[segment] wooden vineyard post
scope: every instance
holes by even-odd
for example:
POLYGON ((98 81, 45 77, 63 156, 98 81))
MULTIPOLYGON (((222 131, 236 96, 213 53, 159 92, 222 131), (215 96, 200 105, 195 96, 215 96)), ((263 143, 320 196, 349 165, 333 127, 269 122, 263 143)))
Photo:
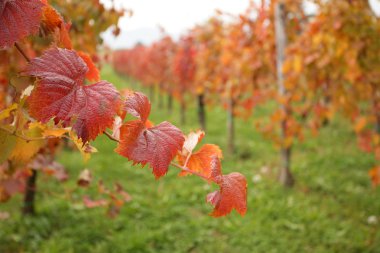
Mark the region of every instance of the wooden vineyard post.
POLYGON ((206 117, 205 106, 204 95, 202 92, 200 95, 199 93, 197 97, 198 99, 198 119, 201 129, 205 131, 206 129, 206 117))
POLYGON ((228 90, 227 107, 227 150, 229 154, 233 154, 235 151, 235 143, 234 145, 235 139, 235 131, 234 112, 234 106, 235 106, 231 91, 231 83, 227 83, 228 90))
MULTIPOLYGON (((282 98, 286 94, 286 90, 284 84, 283 64, 285 59, 285 52, 287 40, 286 38, 285 23, 285 6, 282 2, 278 2, 275 7, 275 27, 276 49, 277 74, 278 92, 282 98)), ((281 164, 279 178, 280 183, 284 186, 289 187, 294 186, 294 180, 293 176, 291 172, 290 164, 291 154, 291 146, 281 146, 281 164)), ((281 134, 283 139, 287 138, 286 137, 286 118, 281 123, 281 134)), ((280 106, 285 115, 288 115, 289 113, 285 106, 282 103, 280 106)))

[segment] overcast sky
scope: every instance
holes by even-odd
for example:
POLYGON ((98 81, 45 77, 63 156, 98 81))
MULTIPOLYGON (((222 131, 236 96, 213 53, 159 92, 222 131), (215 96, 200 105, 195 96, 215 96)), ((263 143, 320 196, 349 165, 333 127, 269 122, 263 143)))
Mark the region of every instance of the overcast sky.
MULTIPOLYGON (((103 36, 107 44, 113 48, 122 48, 131 47, 138 42, 147 44, 152 42, 160 37, 158 26, 164 27, 167 32, 175 38, 177 38, 195 25, 203 22, 213 15, 216 9, 229 12, 233 14, 237 14, 243 12, 249 4, 249 0, 114 0, 117 7, 122 7, 134 10, 132 18, 124 17, 120 20, 119 25, 121 29, 121 34, 116 38, 113 37, 111 32, 106 32, 103 36)), ((375 12, 380 15, 380 0, 370 0, 375 12)), ((106 6, 110 6, 110 0, 101 0, 106 6)), ((312 11, 312 7, 308 5, 308 9, 312 11)))

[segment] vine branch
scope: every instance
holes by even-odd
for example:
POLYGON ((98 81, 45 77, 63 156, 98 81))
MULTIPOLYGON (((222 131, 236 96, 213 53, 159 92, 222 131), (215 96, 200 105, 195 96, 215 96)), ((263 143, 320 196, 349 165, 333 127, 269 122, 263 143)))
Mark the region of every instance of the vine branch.
POLYGON ((0 126, 0 130, 6 131, 8 133, 24 140, 25 141, 29 142, 32 141, 37 141, 49 139, 62 138, 64 138, 71 139, 64 135, 60 137, 51 136, 41 137, 29 137, 19 134, 15 131, 10 130, 4 127, 0 126))
POLYGON ((192 174, 202 178, 203 179, 207 181, 211 181, 209 180, 211 179, 203 175, 202 174, 195 171, 191 170, 188 168, 184 166, 182 166, 173 162, 171 162, 170 165, 172 165, 174 167, 181 169, 181 170, 192 174))
MULTIPOLYGON (((176 163, 172 162, 169 164, 172 165, 174 167, 175 167, 189 173, 197 176, 207 181, 211 181, 209 180, 211 179, 203 175, 202 174, 195 171, 191 170, 190 169, 186 167, 188 161, 191 155, 192 154, 189 154, 186 160, 185 165, 186 166, 182 166, 176 163)), ((102 132, 111 140, 120 143, 120 140, 119 140, 115 138, 109 133, 106 131, 102 132)))
POLYGON ((119 140, 115 138, 109 133, 106 131, 103 132, 110 140, 120 143, 120 140, 119 140))
POLYGON ((31 61, 30 59, 24 51, 17 42, 15 42, 15 46, 16 48, 25 59, 28 63, 31 61))

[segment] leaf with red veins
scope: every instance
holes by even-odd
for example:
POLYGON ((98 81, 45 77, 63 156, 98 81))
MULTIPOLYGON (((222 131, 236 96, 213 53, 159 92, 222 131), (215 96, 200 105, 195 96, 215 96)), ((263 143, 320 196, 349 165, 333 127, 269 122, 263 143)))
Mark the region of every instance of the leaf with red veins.
POLYGON ((13 46, 14 43, 23 38, 31 34, 37 33, 39 28, 41 18, 43 3, 39 0, 0 0, 0 48, 3 48, 13 46))
POLYGON ((139 92, 132 92, 134 93, 130 93, 126 96, 125 109, 128 113, 138 118, 140 118, 141 121, 146 122, 149 116, 151 108, 151 105, 149 99, 143 94, 139 92))
POLYGON ((176 127, 168 122, 164 122, 154 127, 146 127, 142 121, 138 120, 134 120, 125 123, 120 129, 120 143, 114 151, 134 162, 134 164, 139 163, 143 165, 148 164, 153 169, 153 173, 157 179, 167 173, 169 165, 179 150, 181 150, 184 140, 182 132, 176 127))
POLYGON ((112 127, 115 115, 119 112, 121 104, 120 96, 118 92, 112 84, 105 81, 101 81, 90 85, 84 85, 84 81, 88 68, 86 64, 78 54, 72 50, 54 48, 46 51, 41 57, 33 59, 30 63, 25 73, 38 78, 36 86, 28 100, 30 114, 38 120, 45 123, 54 117, 56 123, 62 121, 64 127, 70 126, 85 143, 90 140, 94 139, 107 128, 112 127))
POLYGON ((220 191, 216 191, 211 193, 207 195, 206 201, 210 203, 215 207, 213 211, 210 215, 214 217, 220 217, 229 214, 234 208, 240 215, 244 216, 247 210, 247 182, 245 178, 242 174, 234 172, 227 175, 221 175, 221 169, 219 159, 216 157, 214 157, 213 162, 213 166, 212 175, 214 182, 218 184, 220 188, 220 191))
POLYGON ((216 156, 214 155, 211 159, 210 165, 211 169, 211 173, 210 178, 214 180, 219 177, 222 176, 221 166, 220 159, 216 156))
MULTIPOLYGON (((219 159, 222 158, 222 152, 220 148, 216 145, 212 144, 205 144, 197 151, 191 154, 191 155, 187 162, 186 167, 191 170, 198 172, 207 177, 211 177, 211 173, 213 158, 216 155, 219 159)), ((188 155, 178 154, 177 158, 180 165, 184 166, 188 155)), ((190 174, 190 173, 185 171, 181 171, 179 175, 182 176, 190 174)))
POLYGON ((234 209, 243 216, 245 215, 247 208, 246 200, 247 192, 247 182, 245 178, 242 174, 234 172, 227 175, 219 176, 217 182, 220 187, 220 191, 218 191, 208 194, 207 198, 207 202, 210 202, 215 207, 213 211, 210 215, 216 217, 224 216, 230 213, 234 209))

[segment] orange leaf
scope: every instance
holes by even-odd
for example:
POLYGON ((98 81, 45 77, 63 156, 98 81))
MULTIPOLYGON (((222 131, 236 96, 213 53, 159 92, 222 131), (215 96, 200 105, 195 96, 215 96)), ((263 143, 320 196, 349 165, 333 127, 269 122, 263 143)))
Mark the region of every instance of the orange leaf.
MULTIPOLYGON (((207 177, 211 177, 211 163, 214 156, 217 156, 219 159, 222 158, 222 152, 220 148, 216 145, 210 144, 205 144, 196 152, 192 154, 191 155, 186 166, 190 170, 198 172, 207 177)), ((185 156, 180 154, 177 156, 180 165, 184 167, 187 156, 185 156)), ((180 176, 188 175, 189 173, 185 171, 180 172, 180 176)))
POLYGON ((367 118, 363 117, 360 117, 356 122, 354 128, 354 129, 356 133, 359 133, 366 127, 367 123, 367 118))
POLYGON ((68 24, 62 23, 59 30, 59 40, 63 46, 64 48, 71 49, 73 48, 69 33, 69 32, 71 25, 72 24, 68 24))
POLYGON ((372 182, 372 185, 375 187, 379 185, 380 185, 380 166, 377 166, 373 168, 368 172, 372 182))
POLYGON ((98 69, 95 65, 91 58, 88 54, 81 51, 79 51, 78 54, 84 61, 85 62, 89 69, 89 70, 86 74, 86 78, 91 81, 99 81, 100 79, 100 74, 98 69))
POLYGON ((62 24, 63 20, 62 16, 50 5, 47 3, 45 3, 45 5, 43 8, 42 18, 41 19, 42 25, 45 29, 48 32, 52 33, 54 32, 56 28, 60 28, 61 24, 62 24))
POLYGON ((45 1, 44 3, 45 5, 43 9, 42 19, 41 20, 42 26, 46 33, 51 34, 53 34, 53 38, 54 38, 56 42, 60 43, 63 47, 68 49, 72 49, 72 45, 71 40, 69 35, 70 25, 65 23, 64 19, 63 18, 54 8, 45 1))

